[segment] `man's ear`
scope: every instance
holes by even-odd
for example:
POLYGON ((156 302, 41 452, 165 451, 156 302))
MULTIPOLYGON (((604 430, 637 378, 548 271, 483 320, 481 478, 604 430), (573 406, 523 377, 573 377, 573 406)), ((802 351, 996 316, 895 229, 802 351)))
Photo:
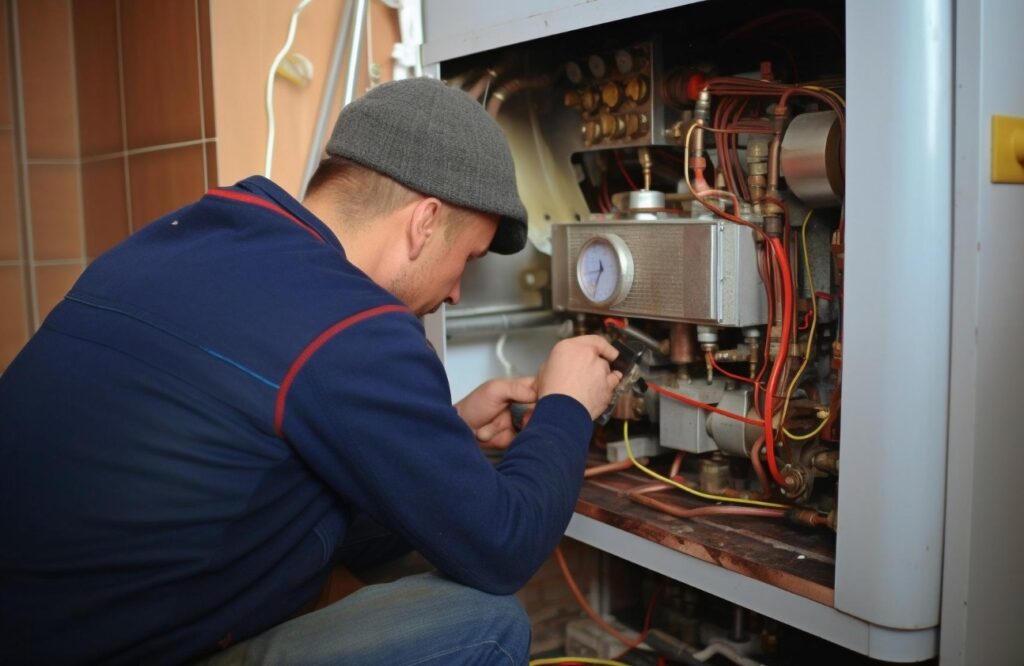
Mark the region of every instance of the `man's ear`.
POLYGON ((442 216, 443 204, 438 198, 428 197, 415 204, 407 220, 407 238, 409 250, 409 260, 416 260, 420 255, 432 236, 439 235, 442 231, 442 216))

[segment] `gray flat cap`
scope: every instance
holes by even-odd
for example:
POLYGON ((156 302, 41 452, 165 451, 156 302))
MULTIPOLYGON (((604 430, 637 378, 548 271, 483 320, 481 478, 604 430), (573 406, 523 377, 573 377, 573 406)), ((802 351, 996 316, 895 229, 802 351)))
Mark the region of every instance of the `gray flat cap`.
POLYGON ((499 226, 489 250, 501 254, 512 254, 522 249, 526 244, 527 212, 518 195, 514 164, 503 131, 481 106, 462 91, 429 78, 416 78, 381 84, 342 110, 327 146, 327 154, 347 159, 386 175, 412 189, 459 206, 500 216, 499 226))

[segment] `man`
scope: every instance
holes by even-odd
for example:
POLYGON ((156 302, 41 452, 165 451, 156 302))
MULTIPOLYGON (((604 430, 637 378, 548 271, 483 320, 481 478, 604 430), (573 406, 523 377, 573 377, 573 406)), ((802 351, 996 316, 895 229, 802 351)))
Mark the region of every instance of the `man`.
POLYGON ((304 206, 265 178, 253 177, 156 220, 92 264, 0 380, 0 662, 182 662, 210 655, 223 663, 526 663, 530 629, 512 596, 550 553, 567 523, 578 492, 593 419, 605 406, 620 375, 608 369, 617 352, 596 336, 559 342, 535 379, 488 382, 453 408, 444 372, 416 317, 458 300, 464 265, 487 252, 514 253, 525 245, 526 213, 517 195, 513 163, 501 130, 467 95, 428 79, 382 85, 343 110, 304 206), (440 572, 368 588, 322 610, 294 617, 316 594, 337 554, 362 548, 352 526, 382 527, 423 554, 440 572), (508 403, 537 401, 531 421, 513 440, 508 403), (496 467, 481 454, 479 444, 509 447, 496 467))

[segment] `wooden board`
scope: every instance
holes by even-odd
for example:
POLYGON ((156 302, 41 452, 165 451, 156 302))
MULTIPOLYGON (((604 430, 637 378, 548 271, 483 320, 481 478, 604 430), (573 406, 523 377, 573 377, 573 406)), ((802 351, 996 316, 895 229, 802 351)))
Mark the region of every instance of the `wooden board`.
MULTIPOLYGON (((829 606, 834 604, 835 533, 825 528, 800 527, 783 520, 735 516, 718 516, 678 518, 630 501, 626 495, 627 490, 649 484, 653 481, 635 470, 602 475, 585 482, 576 509, 579 513, 690 556, 715 564, 829 606)), ((708 503, 677 490, 651 492, 652 497, 684 508, 705 507, 708 503)))

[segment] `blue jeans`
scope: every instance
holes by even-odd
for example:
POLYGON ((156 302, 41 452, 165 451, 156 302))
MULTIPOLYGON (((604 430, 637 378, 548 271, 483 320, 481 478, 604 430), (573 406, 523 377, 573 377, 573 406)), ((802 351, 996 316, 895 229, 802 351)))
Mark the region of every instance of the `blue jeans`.
POLYGON ((490 595, 455 583, 434 573, 406 577, 392 583, 368 586, 323 609, 293 619, 215 655, 203 663, 209 666, 230 666, 246 664, 321 665, 351 664, 360 665, 496 664, 518 666, 527 664, 530 641, 530 625, 523 608, 515 597, 490 595))

